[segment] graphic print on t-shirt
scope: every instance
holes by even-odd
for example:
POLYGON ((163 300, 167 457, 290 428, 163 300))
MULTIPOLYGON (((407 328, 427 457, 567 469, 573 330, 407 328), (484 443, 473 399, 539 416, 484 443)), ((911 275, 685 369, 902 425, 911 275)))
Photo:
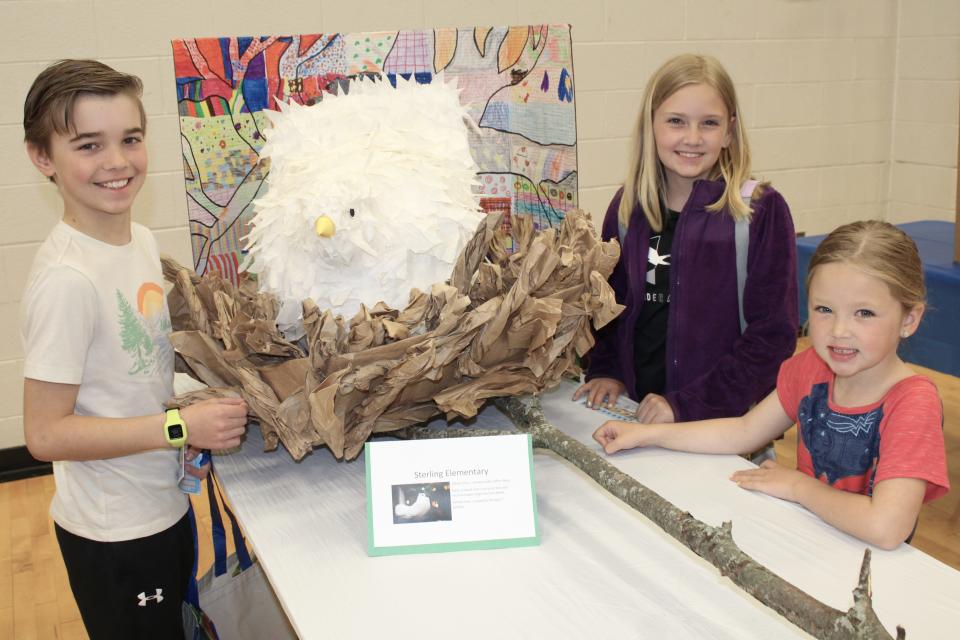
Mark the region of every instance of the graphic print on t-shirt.
POLYGON ((872 478, 879 453, 879 426, 883 416, 883 405, 861 414, 844 414, 831 409, 828 402, 829 384, 824 382, 813 386, 809 395, 801 400, 798 410, 798 421, 802 442, 810 456, 815 478, 826 478, 830 485, 859 492, 860 487, 866 487, 868 496, 872 491, 872 478))
POLYGON ((118 311, 118 321, 121 331, 121 348, 131 357, 131 365, 128 371, 130 375, 166 374, 166 370, 172 366, 172 346, 169 340, 171 322, 164 301, 163 288, 152 282, 146 282, 138 289, 136 309, 120 290, 116 290, 118 311))
POLYGON ((650 238, 650 247, 648 253, 648 269, 646 279, 648 284, 655 285, 657 281, 656 276, 657 267, 669 267, 669 262, 670 254, 668 253, 661 256, 659 252, 661 236, 657 235, 650 238))

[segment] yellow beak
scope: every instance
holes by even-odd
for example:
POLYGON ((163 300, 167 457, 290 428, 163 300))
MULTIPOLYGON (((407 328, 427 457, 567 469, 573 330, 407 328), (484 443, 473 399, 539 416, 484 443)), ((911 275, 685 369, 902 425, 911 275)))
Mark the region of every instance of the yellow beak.
POLYGON ((334 236, 336 231, 333 221, 328 216, 319 216, 315 222, 315 230, 318 236, 329 238, 334 236))

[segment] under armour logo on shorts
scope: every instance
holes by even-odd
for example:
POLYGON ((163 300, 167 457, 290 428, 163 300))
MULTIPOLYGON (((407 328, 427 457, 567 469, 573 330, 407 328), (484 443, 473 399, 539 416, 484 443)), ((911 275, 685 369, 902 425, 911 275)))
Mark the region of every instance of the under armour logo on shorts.
POLYGON ((162 590, 161 588, 155 588, 155 595, 147 596, 145 592, 141 592, 138 596, 139 600, 138 606, 144 607, 147 605, 147 601, 152 600, 158 604, 163 601, 162 590))

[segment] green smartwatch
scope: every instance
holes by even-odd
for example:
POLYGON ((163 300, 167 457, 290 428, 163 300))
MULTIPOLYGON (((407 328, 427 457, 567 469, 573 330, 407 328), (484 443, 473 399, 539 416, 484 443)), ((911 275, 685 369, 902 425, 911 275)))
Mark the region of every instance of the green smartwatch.
POLYGON ((187 426, 182 418, 178 409, 170 409, 166 411, 166 417, 163 429, 166 441, 174 448, 181 448, 186 444, 187 436, 187 426))

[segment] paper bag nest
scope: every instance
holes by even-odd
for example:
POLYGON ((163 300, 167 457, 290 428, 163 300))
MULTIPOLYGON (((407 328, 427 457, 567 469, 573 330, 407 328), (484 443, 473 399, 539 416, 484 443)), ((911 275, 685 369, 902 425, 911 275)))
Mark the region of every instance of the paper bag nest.
POLYGON ((534 233, 529 217, 513 218, 514 253, 507 254, 499 215, 488 216, 462 252, 448 283, 434 284, 429 292, 412 289, 406 309, 394 310, 381 303, 362 309, 348 322, 306 299, 303 303, 305 337, 295 344, 283 338, 275 324, 279 302, 269 294, 259 293, 253 280, 242 279, 239 289, 211 271, 202 277, 164 257, 164 276, 175 285, 168 296, 173 325, 172 343, 192 374, 213 388, 176 398, 173 406, 186 406, 204 397, 241 393, 260 425, 267 451, 282 443, 296 461, 317 447, 326 445, 337 458, 355 459, 370 434, 388 432, 425 421, 437 415, 472 417, 488 398, 538 392, 557 383, 565 372, 577 373, 575 355, 583 356, 594 343, 590 323, 600 329, 623 311, 607 281, 620 255, 618 243, 598 241, 589 214, 578 210, 567 213, 559 228, 534 233))

